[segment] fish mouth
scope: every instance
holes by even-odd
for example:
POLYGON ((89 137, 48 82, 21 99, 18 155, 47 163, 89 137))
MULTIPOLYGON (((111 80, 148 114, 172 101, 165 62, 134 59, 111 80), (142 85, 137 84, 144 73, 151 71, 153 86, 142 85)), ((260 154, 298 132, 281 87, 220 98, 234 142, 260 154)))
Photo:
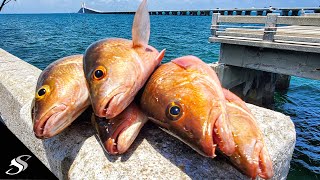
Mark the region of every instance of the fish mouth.
POLYGON ((102 102, 99 107, 98 111, 97 111, 96 115, 100 117, 105 117, 106 119, 110 119, 115 117, 116 116, 121 112, 118 111, 122 111, 120 104, 122 103, 123 99, 125 99, 125 93, 123 92, 119 92, 114 95, 110 97, 107 96, 102 102))
POLYGON ((235 143, 232 134, 226 125, 226 122, 224 122, 222 113, 220 114, 214 123, 212 133, 213 143, 217 145, 220 151, 221 151, 228 156, 230 156, 234 153, 235 149, 235 143))
POLYGON ((57 105, 52 108, 39 119, 34 121, 35 122, 33 130, 34 130, 34 133, 37 138, 42 139, 49 138, 57 134, 61 128, 62 127, 63 127, 68 123, 63 119, 65 119, 63 116, 65 113, 67 109, 67 105, 63 104, 58 104, 60 105, 57 105))
MULTIPOLYGON (((126 131, 130 126, 132 122, 128 121, 124 121, 126 122, 121 123, 114 131, 111 135, 111 136, 104 144, 106 149, 108 153, 113 155, 118 154, 122 154, 123 152, 123 147, 121 152, 121 149, 120 152, 118 146, 123 146, 123 143, 122 145, 120 140, 119 142, 120 137, 124 131, 126 131)), ((127 144, 126 146, 128 146, 127 144)))
POLYGON ((104 148, 108 154, 114 155, 118 154, 122 154, 127 151, 136 138, 140 131, 140 130, 147 121, 147 117, 143 118, 139 118, 135 115, 130 117, 126 116, 127 117, 121 117, 121 113, 120 115, 113 119, 107 119, 95 116, 96 125, 96 129, 98 132, 98 134, 104 148))

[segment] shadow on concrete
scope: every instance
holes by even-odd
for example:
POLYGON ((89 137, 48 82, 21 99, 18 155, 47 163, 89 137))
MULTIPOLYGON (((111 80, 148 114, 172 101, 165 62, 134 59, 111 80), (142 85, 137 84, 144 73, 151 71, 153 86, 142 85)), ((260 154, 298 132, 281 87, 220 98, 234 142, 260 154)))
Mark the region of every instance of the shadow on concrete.
POLYGON ((89 108, 84 112, 68 127, 64 131, 57 135, 51 138, 42 141, 46 154, 50 166, 53 171, 51 172, 58 172, 62 173, 55 176, 59 177, 63 177, 63 179, 68 179, 68 173, 72 165, 84 143, 89 137, 95 136, 95 138, 99 143, 100 147, 103 151, 105 156, 110 162, 114 162, 120 158, 123 163, 128 160, 142 141, 143 137, 139 134, 134 142, 126 153, 121 155, 109 155, 104 149, 100 142, 100 140, 90 120, 92 112, 92 108, 89 108), (57 159, 61 161, 61 167, 57 167, 57 159))
POLYGON ((231 164, 225 157, 220 155, 216 152, 218 156, 213 159, 208 157, 205 157, 199 154, 194 150, 190 147, 181 141, 165 132, 149 121, 141 130, 141 134, 149 143, 152 147, 164 157, 186 174, 192 179, 224 179, 232 177, 236 179, 250 179, 245 177, 242 173, 235 169, 231 164))

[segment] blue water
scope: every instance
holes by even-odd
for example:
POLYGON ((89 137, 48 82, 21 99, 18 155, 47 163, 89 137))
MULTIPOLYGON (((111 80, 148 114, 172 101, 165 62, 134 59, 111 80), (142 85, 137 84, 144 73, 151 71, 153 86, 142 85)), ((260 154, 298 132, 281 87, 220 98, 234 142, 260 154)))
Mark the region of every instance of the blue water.
MULTIPOLYGON (((70 55, 83 53, 88 46, 95 41, 109 37, 114 37, 131 38, 131 28, 133 19, 133 15, 101 15, 79 14, 49 14, 27 15, 0 15, 0 48, 1 48, 42 69, 55 60, 70 55)), ((306 79, 295 77, 292 78, 288 92, 278 92, 275 98, 276 102, 276 110, 291 116, 296 128, 297 136, 296 146, 294 152, 288 179, 320 179, 320 81, 306 79)), ((205 16, 151 16, 151 31, 150 44, 159 50, 166 48, 165 62, 177 57, 185 55, 193 55, 197 56, 206 62, 214 62, 218 60, 219 52, 219 44, 208 43, 208 38, 210 35, 210 27, 211 17, 205 16)))

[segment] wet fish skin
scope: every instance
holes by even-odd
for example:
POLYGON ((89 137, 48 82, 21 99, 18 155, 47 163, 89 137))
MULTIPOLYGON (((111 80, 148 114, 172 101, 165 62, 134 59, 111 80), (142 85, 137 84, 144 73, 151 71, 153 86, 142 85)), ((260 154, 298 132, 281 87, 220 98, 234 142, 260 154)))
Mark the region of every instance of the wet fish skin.
POLYGON ((138 135, 141 129, 148 120, 148 118, 133 101, 126 109, 117 116, 111 119, 96 117, 93 112, 91 120, 93 125, 98 133, 99 138, 102 145, 104 149, 108 154, 112 155, 116 155, 125 153, 130 147, 138 135))
POLYGON ((225 98, 222 89, 221 85, 214 71, 206 64, 199 59, 193 56, 185 56, 174 60, 168 63, 163 64, 153 73, 144 90, 141 100, 141 108, 146 112, 150 119, 172 135, 183 141, 199 153, 205 156, 211 157, 215 157, 215 151, 217 145, 225 154, 230 155, 235 152, 235 146, 226 110, 225 98), (177 107, 181 112, 177 113, 177 107))
POLYGON ((130 40, 119 38, 111 38, 105 39, 95 42, 89 46, 85 52, 84 59, 84 72, 89 88, 91 101, 94 111, 97 116, 109 119, 113 118, 122 112, 133 100, 135 96, 145 83, 154 70, 160 63, 164 55, 164 50, 159 53, 156 49, 148 44, 150 33, 150 20, 147 8, 147 1, 144 0, 139 7, 135 15, 132 30, 132 40, 130 40))
POLYGON ((263 135, 256 122, 255 118, 251 112, 240 98, 228 90, 223 89, 226 99, 228 100, 227 105, 227 112, 231 121, 231 128, 234 138, 236 146, 235 151, 229 158, 232 163, 237 167, 245 174, 253 179, 259 176, 265 179, 271 179, 274 173, 273 170, 273 164, 270 157, 266 146, 264 140, 263 135))
POLYGON ((89 95, 83 71, 83 55, 74 55, 72 56, 68 56, 55 61, 47 66, 40 75, 37 82, 35 96, 32 106, 32 110, 33 130, 36 137, 41 139, 53 137, 58 134, 71 124, 83 111, 85 111, 90 104, 89 95))

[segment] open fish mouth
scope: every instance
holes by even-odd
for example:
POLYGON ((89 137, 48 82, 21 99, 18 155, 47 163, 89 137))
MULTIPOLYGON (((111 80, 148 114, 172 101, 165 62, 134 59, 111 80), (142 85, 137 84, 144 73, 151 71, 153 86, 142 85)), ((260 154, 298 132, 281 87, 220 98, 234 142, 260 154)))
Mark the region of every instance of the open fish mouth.
POLYGON ((113 119, 107 119, 95 116, 94 120, 96 121, 95 123, 96 129, 100 138, 101 142, 108 154, 114 155, 118 154, 122 154, 127 151, 127 150, 131 145, 134 141, 138 134, 139 134, 140 130, 147 121, 147 118, 141 118, 133 114, 131 117, 127 116, 123 117, 122 118, 120 113, 120 115, 113 119))
POLYGON ((36 137, 42 139, 51 137, 55 135, 57 130, 65 124, 63 116, 65 114, 67 107, 65 104, 60 104, 56 106, 55 106, 52 108, 44 115, 38 120, 35 120, 34 128, 34 132, 36 137), (57 124, 58 124, 58 126, 54 126, 57 124))
POLYGON ((121 149, 126 148, 124 147, 121 148, 122 145, 127 146, 129 145, 125 145, 124 142, 118 141, 121 139, 120 137, 122 134, 124 132, 129 128, 132 122, 128 121, 124 121, 126 122, 120 124, 114 131, 111 135, 111 136, 105 143, 105 147, 108 153, 113 154, 111 155, 118 154, 122 154, 121 149), (118 146, 120 147, 120 152, 118 147, 118 146))

